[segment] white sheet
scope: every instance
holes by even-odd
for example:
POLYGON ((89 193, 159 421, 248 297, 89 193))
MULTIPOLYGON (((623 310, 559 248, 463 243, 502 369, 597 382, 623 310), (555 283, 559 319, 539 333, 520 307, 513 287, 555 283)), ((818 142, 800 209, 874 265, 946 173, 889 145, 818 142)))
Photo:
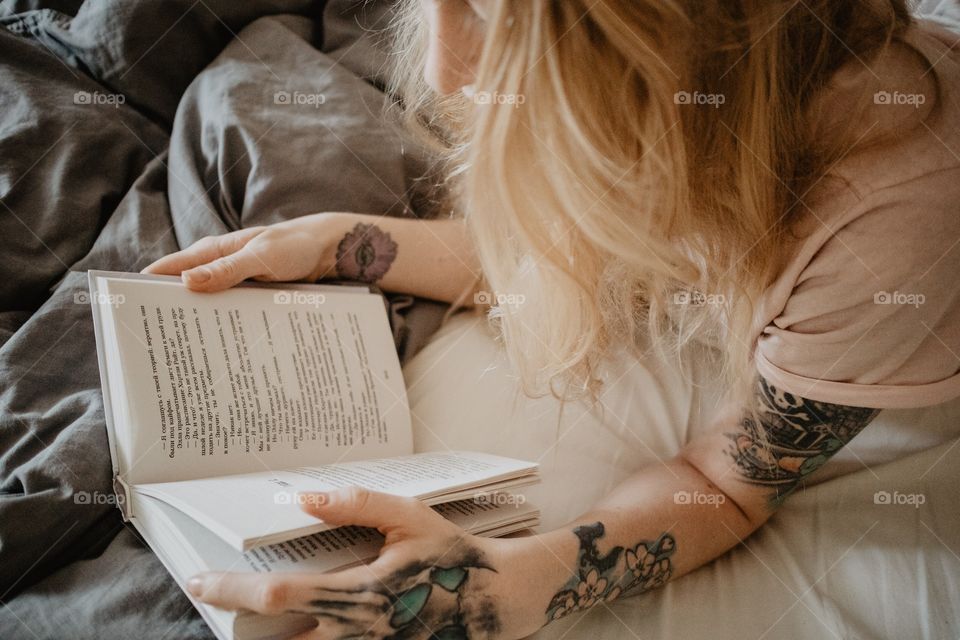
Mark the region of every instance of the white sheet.
MULTIPOLYGON (((943 407, 913 412, 883 412, 842 458, 823 467, 817 484, 793 497, 765 527, 729 554, 662 589, 559 621, 537 634, 536 638, 711 638, 960 638, 960 510, 958 506, 960 401, 943 407), (921 494, 925 503, 919 506, 875 503, 878 490, 897 496, 921 494)), ((602 409, 589 411, 579 404, 567 404, 561 417, 559 403, 551 398, 530 400, 520 395, 481 318, 465 315, 454 318, 405 369, 417 450, 472 449, 540 461, 544 484, 527 492, 543 510, 543 529, 558 526, 581 512, 633 470, 669 457, 708 423, 717 402, 709 389, 710 371, 696 368, 685 376, 649 360, 618 360, 604 372, 610 383, 601 399, 602 409)))

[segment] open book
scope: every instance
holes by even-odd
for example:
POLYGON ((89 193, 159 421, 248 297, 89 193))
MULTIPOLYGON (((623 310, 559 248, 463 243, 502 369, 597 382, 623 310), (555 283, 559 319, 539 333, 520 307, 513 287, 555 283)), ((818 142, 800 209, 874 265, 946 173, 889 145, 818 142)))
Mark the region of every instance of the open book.
MULTIPOLYGON (((232 548, 195 521, 162 501, 135 493, 132 502, 138 515, 132 521, 167 569, 182 588, 193 574, 204 571, 257 572, 325 572, 344 568, 374 559, 383 543, 383 537, 374 529, 358 527, 342 527, 281 543, 255 548, 243 553, 232 548)), ((472 534, 495 537, 523 531, 539 524, 539 514, 535 507, 519 499, 506 501, 493 500, 485 501, 467 500, 442 504, 435 507, 440 513, 472 534)), ((186 593, 217 636, 224 640, 258 640, 286 638, 317 626, 316 618, 298 613, 269 617, 250 612, 230 612, 200 603, 186 593)))
MULTIPOLYGON (((190 292, 178 278, 92 271, 88 277, 118 505, 182 585, 191 574, 207 569, 256 570, 288 569, 287 565, 262 560, 280 557, 280 552, 254 549, 334 548, 316 535, 339 539, 348 534, 330 528, 296 507, 296 493, 353 485, 419 499, 433 506, 459 501, 441 511, 477 534, 500 535, 536 524, 538 511, 519 500, 498 500, 492 496, 538 481, 537 464, 487 454, 449 451, 414 454, 405 388, 382 298, 363 287, 246 284, 215 294, 190 292)), ((222 637, 259 637, 290 631, 289 624, 228 615, 201 605, 201 612, 222 637)), ((331 570, 375 555, 376 542, 336 553, 319 552, 307 562, 296 562, 297 570, 331 570)))

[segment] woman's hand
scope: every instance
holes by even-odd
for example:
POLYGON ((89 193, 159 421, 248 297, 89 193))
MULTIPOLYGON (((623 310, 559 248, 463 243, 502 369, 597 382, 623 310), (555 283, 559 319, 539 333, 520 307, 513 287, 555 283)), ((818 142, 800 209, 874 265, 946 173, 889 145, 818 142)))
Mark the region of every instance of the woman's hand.
POLYGON ((192 578, 188 585, 189 592, 205 603, 227 609, 246 609, 269 615, 298 612, 316 616, 319 626, 297 638, 397 638, 492 639, 524 637, 545 624, 544 612, 550 595, 537 585, 535 566, 544 567, 543 549, 529 538, 491 540, 470 535, 419 501, 353 488, 326 493, 303 495, 302 509, 334 526, 350 524, 377 528, 387 538, 378 559, 371 564, 327 574, 293 573, 207 573, 192 578))
POLYGON ((314 281, 335 271, 337 246, 350 224, 346 214, 322 213, 305 216, 265 227, 255 227, 201 239, 188 248, 166 256, 149 265, 143 272, 153 274, 180 275, 188 288, 198 291, 216 291, 228 288, 248 279, 267 281, 314 281))
POLYGON ((267 281, 316 281, 325 277, 375 284, 383 290, 469 306, 481 275, 465 225, 459 219, 428 220, 350 213, 318 213, 263 227, 250 228, 200 240, 188 248, 164 257, 145 268, 144 273, 181 276, 188 289, 207 292, 223 290, 248 279, 267 281))

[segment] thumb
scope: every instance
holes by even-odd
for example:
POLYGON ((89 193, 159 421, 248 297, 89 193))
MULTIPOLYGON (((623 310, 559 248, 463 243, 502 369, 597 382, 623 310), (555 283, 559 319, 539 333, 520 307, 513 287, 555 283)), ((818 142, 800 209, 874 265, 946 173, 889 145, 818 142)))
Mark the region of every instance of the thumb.
POLYGON ((434 511, 418 500, 369 490, 359 487, 353 486, 322 493, 301 493, 299 502, 303 511, 333 526, 353 525, 376 528, 383 532, 389 529, 425 524, 431 516, 439 517, 434 511))
POLYGON ((184 282, 191 290, 200 291, 217 291, 229 288, 249 278, 264 274, 268 269, 261 259, 250 249, 245 247, 236 252, 216 259, 209 263, 182 272, 181 276, 184 282))

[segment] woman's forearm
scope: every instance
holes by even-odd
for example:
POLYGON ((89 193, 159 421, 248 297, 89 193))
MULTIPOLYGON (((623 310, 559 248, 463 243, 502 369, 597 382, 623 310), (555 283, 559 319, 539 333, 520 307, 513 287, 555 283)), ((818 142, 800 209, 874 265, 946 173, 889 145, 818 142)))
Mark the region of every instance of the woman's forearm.
POLYGON ((321 262, 319 278, 339 278, 371 282, 388 291, 410 294, 445 302, 461 301, 469 306, 473 303, 472 291, 480 281, 480 268, 463 222, 458 220, 424 220, 349 213, 324 213, 324 237, 328 245, 321 262))
POLYGON ((636 472, 578 520, 557 530, 511 542, 507 562, 521 565, 524 584, 516 586, 517 599, 506 603, 512 617, 537 614, 540 624, 631 592, 638 593, 655 588, 720 556, 759 528, 797 487, 872 421, 878 411, 809 400, 781 391, 761 378, 754 400, 757 412, 732 412, 718 420, 712 431, 689 442, 675 458, 636 472))
POLYGON ((528 577, 527 582, 516 587, 515 611, 505 611, 504 616, 537 616, 536 623, 542 625, 573 612, 611 601, 627 593, 637 594, 660 586, 669 580, 689 572, 726 552, 758 527, 760 523, 748 519, 733 501, 691 465, 678 458, 639 472, 629 478, 594 508, 570 524, 550 532, 513 541, 514 549, 508 556, 527 566, 520 574, 528 577))

